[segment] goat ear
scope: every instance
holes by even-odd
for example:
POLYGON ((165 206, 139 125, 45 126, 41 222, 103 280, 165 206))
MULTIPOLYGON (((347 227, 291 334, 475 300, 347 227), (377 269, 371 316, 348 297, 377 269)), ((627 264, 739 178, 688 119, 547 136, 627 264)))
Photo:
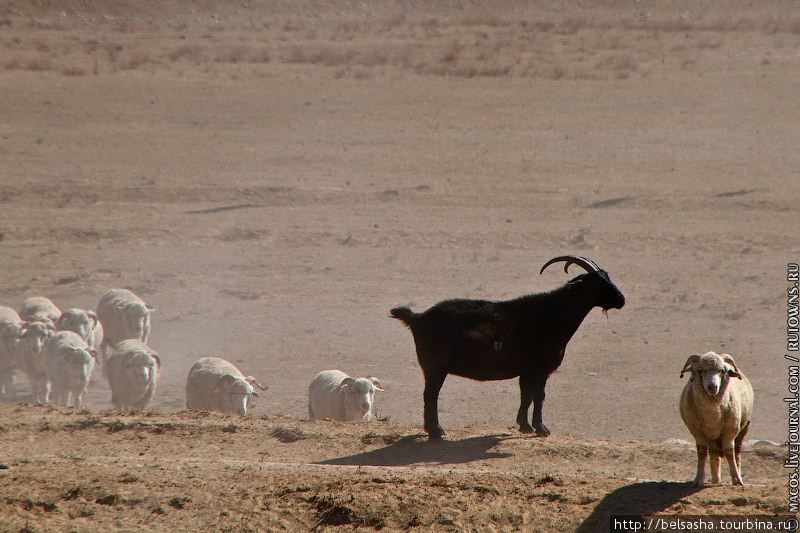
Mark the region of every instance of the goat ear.
POLYGON ((693 371, 693 366, 699 362, 701 357, 698 355, 690 355, 686 361, 680 373, 680 378, 683 378, 685 373, 693 371))
POLYGON ((269 386, 265 386, 260 383, 255 377, 251 376, 248 376, 244 379, 252 386, 256 386, 262 390, 263 391, 269 390, 269 386))
POLYGON ((254 390, 251 395, 251 396, 259 398, 261 397, 261 394, 254 390))
POLYGON ((151 305, 147 304, 145 304, 146 309, 149 311, 154 311, 155 309, 155 307, 151 305))
POLYGON ((340 383, 340 387, 342 388, 346 388, 351 385, 355 383, 355 380, 351 377, 347 377, 340 383))
POLYGON ((153 352, 151 352, 150 355, 155 361, 159 369, 160 369, 161 365, 161 361, 160 357, 157 353, 153 352))
POLYGON ((94 311, 86 310, 86 314, 93 322, 93 328, 94 326, 95 328, 99 321, 98 317, 94 311))
POLYGON ((380 382, 378 378, 374 377, 369 377, 368 380, 373 383, 378 391, 384 391, 380 382))
POLYGON ((87 347, 87 352, 96 360, 98 359, 99 355, 98 351, 93 347, 89 347, 88 349, 87 347))
POLYGON ((728 376, 737 378, 741 380, 742 376, 737 367, 733 358, 730 354, 724 353, 720 355, 726 363, 730 365, 733 369, 728 370, 728 376))

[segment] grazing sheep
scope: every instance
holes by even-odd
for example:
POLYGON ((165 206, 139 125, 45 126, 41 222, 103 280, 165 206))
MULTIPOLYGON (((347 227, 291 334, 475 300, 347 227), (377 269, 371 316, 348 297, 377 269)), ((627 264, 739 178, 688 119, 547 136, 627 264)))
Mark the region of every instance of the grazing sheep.
POLYGON ((447 375, 452 374, 482 381, 510 379, 519 376, 520 404, 516 421, 521 432, 547 436, 551 434, 541 419, 547 379, 561 364, 567 344, 588 313, 597 305, 604 310, 623 308, 626 298, 597 264, 583 257, 569 255, 552 258, 541 268, 540 275, 550 264, 565 261, 564 271, 573 263, 588 271, 551 292, 530 295, 507 301, 492 301, 460 299, 443 301, 421 313, 414 313, 407 306, 391 309, 391 316, 400 320, 410 329, 414 337, 418 359, 424 375, 424 427, 431 439, 439 439, 445 434, 438 417, 438 395, 447 375), (531 425, 528 421, 527 415, 531 401, 534 405, 531 425))
POLYGON ((680 401, 680 411, 682 419, 695 439, 697 450, 697 470, 694 484, 701 487, 705 482, 705 462, 710 453, 712 483, 720 484, 720 456, 724 456, 728 464, 733 485, 743 485, 741 474, 741 455, 742 443, 748 431, 753 407, 753 389, 747 377, 739 371, 731 355, 709 352, 702 355, 690 355, 680 373, 681 378, 687 372, 691 372, 691 376, 682 393, 680 401))
POLYGON ((20 319, 19 315, 11 308, 3 306, 0 310, 0 373, 0 382, 2 386, 4 396, 15 397, 16 393, 13 386, 14 373, 17 369, 21 369, 29 379, 35 401, 40 403, 46 401, 47 391, 47 383, 42 360, 44 347, 55 331, 55 328, 50 320, 46 318, 42 321, 26 322, 20 319))
POLYGON ((74 308, 66 310, 62 313, 56 325, 58 330, 65 331, 73 331, 83 338, 89 346, 99 350, 104 337, 103 327, 94 311, 74 308))
POLYGON ((309 386, 309 400, 308 407, 310 420, 327 418, 333 420, 372 420, 372 410, 375 391, 383 391, 380 381, 374 377, 355 379, 338 370, 327 370, 318 373, 309 386))
POLYGON ((95 349, 87 345, 86 341, 73 331, 62 331, 54 334, 47 345, 44 356, 44 366, 48 383, 48 398, 51 391, 53 395, 53 402, 69 406, 72 402, 76 408, 80 408, 82 403, 82 397, 86 390, 98 355, 95 349))
POLYGON ((58 322, 61 315, 61 311, 51 300, 46 297, 37 296, 26 299, 22 304, 19 315, 23 321, 29 322, 38 321, 43 321, 50 320, 55 326, 58 322))
POLYGON ((188 410, 200 410, 219 411, 227 413, 237 413, 243 416, 247 416, 248 406, 252 397, 260 397, 259 393, 253 389, 254 385, 265 391, 268 387, 263 386, 252 376, 244 377, 240 370, 231 363, 223 359, 214 357, 206 357, 198 360, 192 367, 188 375, 186 387, 186 404, 188 410))
POLYGON ((112 393, 111 402, 116 407, 132 407, 138 409, 145 409, 151 400, 155 393, 161 366, 160 356, 151 348, 139 340, 129 339, 119 343, 114 349, 107 362, 107 377, 112 393))
POLYGON ((103 328, 104 334, 100 347, 103 375, 106 376, 106 360, 111 349, 123 340, 132 339, 137 339, 147 343, 150 332, 150 312, 155 309, 146 303, 139 297, 127 289, 111 289, 100 300, 97 309, 97 315, 103 328))

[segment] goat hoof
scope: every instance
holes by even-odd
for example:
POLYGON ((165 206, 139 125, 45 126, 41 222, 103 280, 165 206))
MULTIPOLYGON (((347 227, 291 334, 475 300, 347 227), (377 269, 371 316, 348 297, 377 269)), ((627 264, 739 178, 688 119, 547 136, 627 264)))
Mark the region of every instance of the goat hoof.
POLYGON ((533 427, 529 424, 525 423, 523 424, 519 424, 519 429, 521 433, 528 434, 534 433, 535 431, 533 427))
POLYGON ((536 428, 535 429, 535 433, 537 437, 547 437, 551 434, 550 430, 543 425, 540 426, 536 428))
POLYGON ((437 426, 431 429, 426 429, 430 440, 441 440, 446 433, 441 426, 437 426))

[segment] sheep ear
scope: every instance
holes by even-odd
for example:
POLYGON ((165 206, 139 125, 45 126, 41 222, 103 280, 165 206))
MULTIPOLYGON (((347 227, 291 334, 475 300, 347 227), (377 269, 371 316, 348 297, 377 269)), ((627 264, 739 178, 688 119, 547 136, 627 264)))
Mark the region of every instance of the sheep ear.
POLYGON ((96 360, 98 359, 99 355, 98 351, 94 348, 93 347, 89 347, 88 349, 87 347, 87 352, 96 360))
POLYGON ((222 392, 232 383, 237 379, 236 377, 228 374, 223 376, 218 380, 216 392, 222 392))
POLYGON ((251 395, 251 396, 260 398, 262 396, 258 392, 254 390, 251 395))
POLYGON ((252 386, 256 386, 262 390, 263 391, 269 390, 269 386, 265 386, 260 383, 255 377, 251 376, 248 376, 244 379, 252 386))
POLYGON ((155 309, 155 307, 151 305, 147 304, 145 304, 146 309, 149 311, 154 311, 155 309))
POLYGON ((351 377, 346 377, 340 384, 340 388, 345 388, 355 383, 355 380, 351 377))
POLYGON ((18 333, 18 337, 21 338, 26 337, 29 333, 29 328, 26 323, 21 323, 20 328, 18 333))
POLYGON ((374 377, 369 377, 368 380, 373 383, 378 391, 384 391, 380 382, 378 378, 374 377))
POLYGON ((99 321, 98 317, 94 311, 86 310, 86 314, 93 322, 93 327, 96 327, 99 321))
POLYGON ((683 378, 685 373, 693 371, 693 366, 699 362, 701 357, 698 355, 691 355, 686 361, 680 373, 680 378, 683 378))
POLYGON ((725 353, 720 355, 726 363, 730 365, 733 369, 728 370, 728 376, 737 378, 741 380, 742 376, 737 367, 733 358, 730 354, 725 353))
POLYGON ((161 368, 161 361, 160 357, 157 353, 153 352, 151 352, 150 355, 155 361, 159 369, 161 368))
POLYGON ((64 321, 66 318, 66 313, 62 313, 58 320, 56 324, 57 329, 61 329, 64 321))
POLYGON ((45 319, 42 321, 48 330, 54 333, 58 330, 52 320, 49 319, 45 319))

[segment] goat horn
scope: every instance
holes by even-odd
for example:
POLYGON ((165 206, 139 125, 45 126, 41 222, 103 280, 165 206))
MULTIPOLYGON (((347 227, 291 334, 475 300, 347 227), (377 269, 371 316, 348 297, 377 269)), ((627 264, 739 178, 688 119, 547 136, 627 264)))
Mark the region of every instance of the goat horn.
POLYGON ((576 264, 584 269, 588 272, 594 272, 602 270, 597 264, 591 260, 580 256, 570 255, 556 257, 548 261, 540 270, 540 276, 546 268, 550 265, 557 262, 565 261, 564 272, 568 273, 568 267, 572 264, 576 264))
POLYGON ((680 378, 684 378, 683 377, 685 373, 691 371, 691 367, 696 363, 700 361, 701 356, 697 355, 691 355, 686 361, 680 374, 680 378))

